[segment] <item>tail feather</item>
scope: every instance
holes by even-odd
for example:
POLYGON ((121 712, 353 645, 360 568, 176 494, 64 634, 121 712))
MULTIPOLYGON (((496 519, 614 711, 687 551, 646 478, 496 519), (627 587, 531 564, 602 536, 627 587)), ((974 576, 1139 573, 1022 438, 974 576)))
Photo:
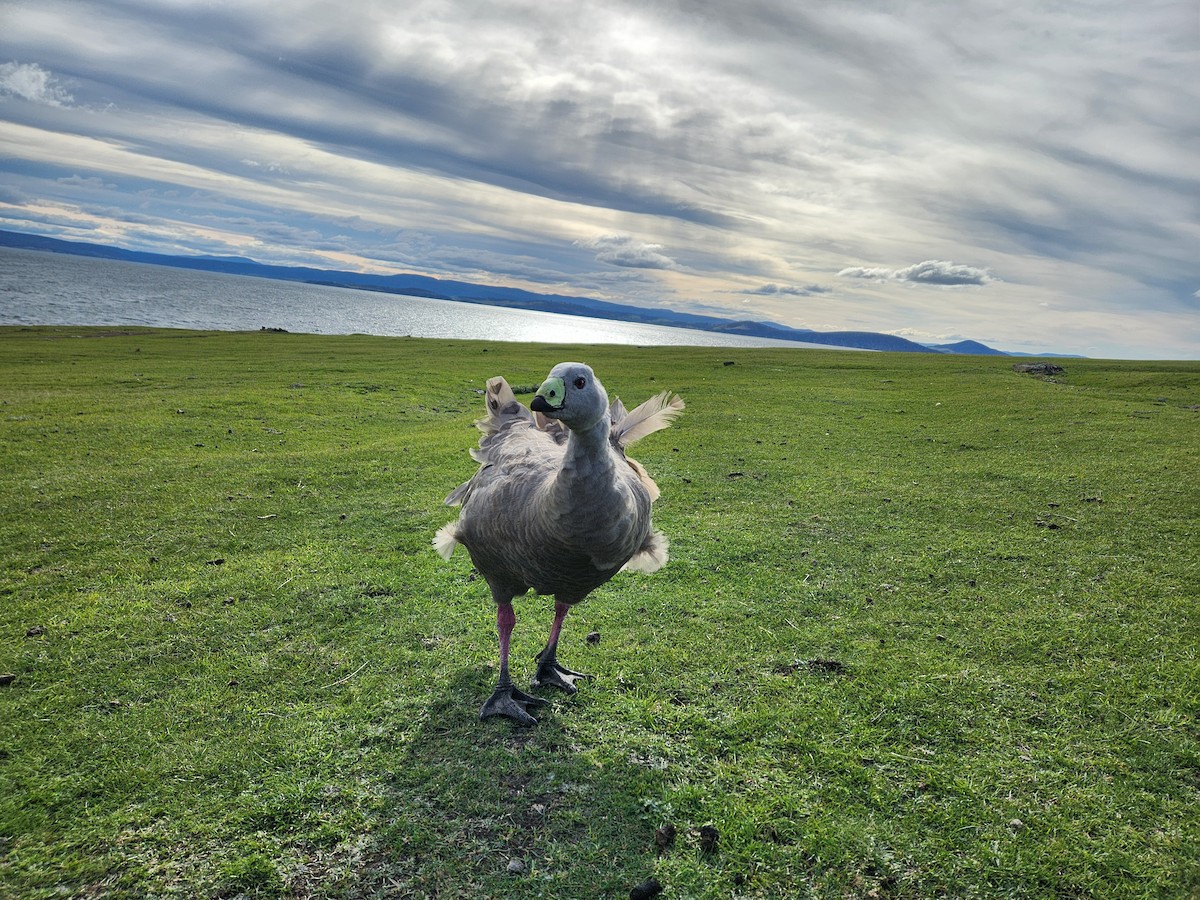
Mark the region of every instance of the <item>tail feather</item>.
POLYGON ((650 434, 669 426, 685 407, 683 400, 669 391, 665 391, 648 400, 626 414, 618 421, 614 421, 612 428, 612 436, 617 445, 623 448, 650 434))
POLYGON ((456 530, 457 522, 450 522, 439 529, 436 533, 432 543, 435 550, 443 559, 449 560, 455 549, 459 544, 456 530))
POLYGON ((498 433, 504 425, 514 419, 532 423, 533 415, 528 409, 518 402, 511 388, 503 377, 498 376, 488 379, 485 392, 487 416, 477 421, 476 426, 482 431, 489 435, 498 433))
POLYGON ((622 567, 622 571, 630 571, 648 574, 658 571, 665 565, 668 559, 669 541, 661 532, 652 531, 640 550, 622 567))

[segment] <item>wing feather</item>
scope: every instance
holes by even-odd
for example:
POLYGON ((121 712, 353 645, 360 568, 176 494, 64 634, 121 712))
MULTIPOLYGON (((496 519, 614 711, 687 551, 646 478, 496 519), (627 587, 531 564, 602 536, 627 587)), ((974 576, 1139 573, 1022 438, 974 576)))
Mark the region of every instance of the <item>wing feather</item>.
MULTIPOLYGON (((684 400, 668 391, 664 391, 646 401, 625 415, 619 420, 614 420, 611 431, 612 439, 617 446, 623 448, 652 433, 670 426, 674 420, 685 408, 684 400)), ((619 405, 619 400, 614 402, 613 407, 619 405)))

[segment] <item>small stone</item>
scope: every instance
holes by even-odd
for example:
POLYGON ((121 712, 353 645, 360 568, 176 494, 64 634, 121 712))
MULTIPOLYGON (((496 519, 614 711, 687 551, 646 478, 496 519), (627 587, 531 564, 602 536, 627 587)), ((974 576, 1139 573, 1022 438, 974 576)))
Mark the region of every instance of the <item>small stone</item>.
POLYGON ((715 852, 719 839, 719 832, 713 825, 705 825, 700 828, 700 851, 706 854, 715 852))
POLYGON ((28 629, 26 633, 26 637, 34 637, 43 635, 45 631, 44 627, 40 626, 33 626, 28 629))
POLYGON ((509 874, 518 875, 523 874, 526 870, 525 864, 521 859, 515 858, 509 861, 506 869, 509 874))
POLYGON ((1009 828, 1015 831, 1021 830, 1024 826, 1024 823, 1018 818, 1013 818, 1008 824, 1009 828))
POLYGON ((1013 372, 1044 376, 1049 376, 1065 374, 1065 369, 1061 366, 1055 364, 1045 363, 1017 363, 1012 366, 1013 372))

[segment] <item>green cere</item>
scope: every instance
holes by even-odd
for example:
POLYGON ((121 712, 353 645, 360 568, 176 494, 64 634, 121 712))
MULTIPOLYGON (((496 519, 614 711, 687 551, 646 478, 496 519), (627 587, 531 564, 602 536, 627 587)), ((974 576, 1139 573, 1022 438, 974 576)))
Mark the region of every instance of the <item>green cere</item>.
POLYGON ((565 396, 565 385, 562 378, 552 377, 545 381, 537 392, 537 396, 541 396, 553 407, 557 409, 562 406, 565 396))

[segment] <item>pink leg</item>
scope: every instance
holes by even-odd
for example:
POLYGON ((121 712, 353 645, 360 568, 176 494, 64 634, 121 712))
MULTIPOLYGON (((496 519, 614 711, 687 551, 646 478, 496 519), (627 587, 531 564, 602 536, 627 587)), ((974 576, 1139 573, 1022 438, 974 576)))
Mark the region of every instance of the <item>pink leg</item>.
POLYGON ((561 665, 557 659, 557 646, 564 621, 571 608, 569 604, 556 600, 555 607, 555 616, 547 644, 537 656, 539 667, 532 681, 532 687, 557 687, 568 693, 575 693, 577 689, 575 683, 580 677, 589 679, 593 676, 573 671, 561 665))
POLYGON ((511 601, 497 599, 497 629, 500 651, 500 668, 499 679, 493 694, 480 710, 480 719, 496 716, 506 717, 522 725, 532 726, 538 721, 528 711, 526 707, 546 705, 546 701, 517 690, 512 684, 509 672, 509 662, 510 640, 516 621, 515 613, 511 601))
POLYGON ((548 647, 552 648, 552 654, 556 648, 564 621, 571 608, 569 605, 556 600, 555 605, 555 615, 552 626, 548 643, 548 647))
POLYGON ((510 638, 516 622, 515 612, 511 603, 498 603, 497 612, 497 629, 499 638, 500 660, 500 685, 510 684, 509 667, 510 638))

